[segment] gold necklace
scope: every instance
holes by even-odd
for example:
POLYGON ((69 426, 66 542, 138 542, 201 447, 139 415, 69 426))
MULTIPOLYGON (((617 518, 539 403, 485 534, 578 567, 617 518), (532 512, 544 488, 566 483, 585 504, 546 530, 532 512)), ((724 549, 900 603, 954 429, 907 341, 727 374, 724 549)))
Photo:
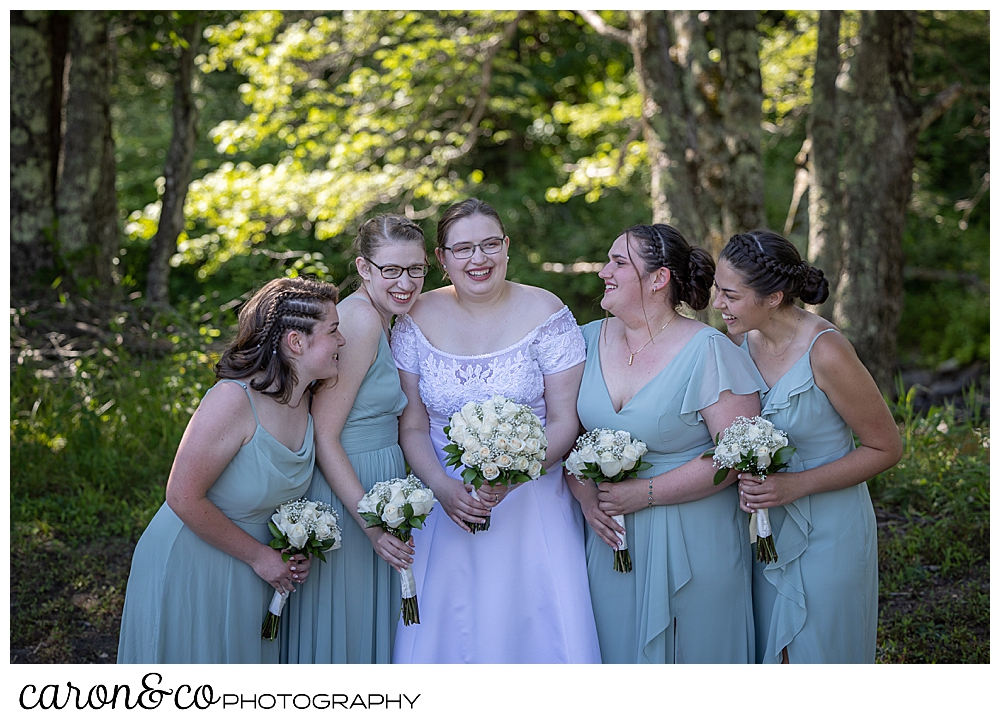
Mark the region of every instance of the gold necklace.
POLYGON ((653 341, 656 336, 661 332, 676 318, 677 314, 675 313, 657 332, 651 335, 650 339, 634 352, 632 352, 627 340, 627 336, 623 329, 623 336, 626 346, 630 353, 628 361, 628 365, 631 366, 635 355, 642 351, 645 347, 653 341))
POLYGON ((789 348, 797 333, 798 327, 803 315, 798 315, 793 332, 783 350, 776 354, 770 352, 767 347, 766 340, 762 333, 762 346, 767 354, 773 358, 782 356, 789 348))

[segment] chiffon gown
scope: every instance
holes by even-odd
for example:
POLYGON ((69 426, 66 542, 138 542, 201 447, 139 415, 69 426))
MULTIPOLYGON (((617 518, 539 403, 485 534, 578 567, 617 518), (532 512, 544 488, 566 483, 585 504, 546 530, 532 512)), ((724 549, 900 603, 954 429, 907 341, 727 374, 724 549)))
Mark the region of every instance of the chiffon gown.
MULTIPOLYGON (((327 562, 314 561, 308 579, 289 599, 283 621, 282 663, 390 663, 396 620, 400 617, 401 599, 399 574, 375 552, 368 538, 341 501, 333 493, 318 464, 307 494, 308 499, 327 502, 337 511, 342 531, 342 547, 326 554, 327 562)), ((363 380, 341 434, 340 440, 363 487, 367 492, 377 482, 406 476, 404 457, 398 443, 398 418, 406 404, 388 342, 383 334, 379 342, 376 357, 363 380)))
MULTIPOLYGON (((867 485, 863 482, 852 487, 805 496, 788 505, 768 509, 778 560, 769 564, 753 563, 753 594, 758 662, 781 663, 781 650, 787 646, 790 663, 871 663, 875 662, 878 594, 876 521, 867 485)), ((788 470, 794 472, 809 470, 841 458, 854 449, 853 433, 814 381, 810 360, 812 348, 820 334, 837 331, 829 328, 816 335, 805 354, 764 394, 762 415, 788 434, 789 444, 797 449, 788 470)))
MULTIPOLYGON (((754 636, 751 597, 751 556, 747 515, 739 510, 736 485, 729 485, 707 498, 683 504, 653 506, 625 516, 628 546, 634 570, 624 574, 613 570, 613 550, 588 527, 586 545, 590 589, 604 663, 751 663, 754 659, 754 636)), ((649 447, 643 459, 654 466, 636 476, 644 479, 667 472, 695 458, 715 445, 699 411, 715 403, 724 389, 739 395, 758 393, 765 385, 748 355, 717 330, 707 327, 697 332, 675 357, 618 412, 614 410, 603 376, 598 345, 602 322, 596 321, 582 328, 587 345, 587 361, 578 400, 578 414, 587 430, 603 427, 626 430, 649 447)))
MULTIPOLYGON (((121 625, 117 663, 278 663, 280 643, 261 640, 261 627, 274 591, 249 565, 202 540, 164 503, 151 521, 134 550, 121 625)), ((292 452, 261 426, 253 407, 257 428, 251 441, 243 445, 206 494, 208 499, 239 527, 263 544, 273 539, 267 524, 279 505, 302 496, 308 488, 314 465, 313 423, 311 415, 301 450, 292 452)), ((243 382, 223 380, 241 385, 250 394, 243 382)))
MULTIPOLYGON (((511 491, 493 511, 489 530, 472 534, 459 528, 437 504, 428 517, 424 529, 414 532, 416 553, 413 567, 420 610, 420 624, 397 628, 393 663, 598 663, 600 656, 587 581, 582 514, 558 466, 546 474, 511 491)), ((565 306, 516 344, 494 353, 472 356, 451 355, 432 346, 409 316, 402 317, 393 332, 392 347, 398 368, 420 375, 419 391, 429 415, 431 440, 442 462, 447 441, 442 430, 451 415, 469 401, 481 401, 497 393, 531 407, 545 423, 544 376, 572 368, 584 360, 583 340, 572 314, 565 306)), ((448 474, 460 480, 460 471, 446 466, 448 474)))

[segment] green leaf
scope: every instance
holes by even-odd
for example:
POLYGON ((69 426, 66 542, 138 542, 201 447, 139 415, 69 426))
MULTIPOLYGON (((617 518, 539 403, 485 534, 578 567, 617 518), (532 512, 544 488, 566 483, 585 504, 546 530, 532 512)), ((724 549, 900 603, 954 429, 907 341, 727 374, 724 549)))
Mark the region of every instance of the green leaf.
POLYGON ((720 468, 716 473, 713 480, 713 485, 718 485, 725 480, 731 470, 728 468, 720 468))

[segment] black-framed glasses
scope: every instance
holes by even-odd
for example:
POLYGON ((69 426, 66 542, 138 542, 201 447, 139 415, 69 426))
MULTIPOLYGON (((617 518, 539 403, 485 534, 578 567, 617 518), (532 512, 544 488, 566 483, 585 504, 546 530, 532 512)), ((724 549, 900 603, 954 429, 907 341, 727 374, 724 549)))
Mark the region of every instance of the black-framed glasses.
POLYGON ((479 243, 475 244, 468 242, 461 242, 450 247, 444 246, 443 248, 451 252, 456 259, 462 259, 469 258, 473 256, 477 248, 481 248, 484 253, 488 255, 495 255, 503 249, 507 237, 499 238, 495 237, 486 239, 479 243))
POLYGON ((426 276, 430 267, 425 264, 415 265, 405 268, 395 265, 380 266, 365 256, 367 262, 379 270, 383 278, 388 279, 396 279, 402 276, 404 271, 412 278, 422 278, 426 276))

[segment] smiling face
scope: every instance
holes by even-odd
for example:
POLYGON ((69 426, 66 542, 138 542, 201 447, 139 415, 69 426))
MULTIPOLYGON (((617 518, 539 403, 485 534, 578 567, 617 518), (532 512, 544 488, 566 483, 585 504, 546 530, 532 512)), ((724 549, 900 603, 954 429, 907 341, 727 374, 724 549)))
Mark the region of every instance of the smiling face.
POLYGON ((400 315, 407 312, 411 309, 422 289, 424 277, 411 277, 406 270, 412 267, 426 265, 426 255, 422 243, 403 241, 390 241, 377 246, 369 260, 359 256, 355 262, 364 288, 376 309, 384 316, 400 315), (403 273, 394 279, 386 279, 378 267, 388 271, 387 267, 397 267, 403 269, 403 273))
POLYGON ((642 282, 647 275, 641 272, 637 264, 633 262, 638 256, 636 249, 630 246, 625 234, 616 239, 608 253, 609 260, 597 275, 605 282, 604 296, 601 301, 601 307, 610 313, 617 315, 614 309, 639 308, 642 292, 642 282))
POLYGON ((504 282, 507 266, 507 252, 510 244, 506 240, 497 253, 489 255, 484 252, 481 246, 477 247, 471 257, 458 259, 450 249, 466 244, 480 245, 488 240, 504 239, 504 233, 495 220, 483 215, 475 214, 452 222, 445 241, 446 248, 438 247, 434 253, 447 271, 458 291, 473 294, 488 293, 504 282))
POLYGON ((311 334, 302 334, 302 352, 296 363, 296 372, 300 380, 310 382, 316 379, 324 379, 334 382, 338 375, 338 360, 340 347, 344 345, 346 340, 339 330, 339 316, 334 303, 327 303, 322 317, 315 325, 311 334))
POLYGON ((745 284, 741 275, 724 259, 718 262, 715 275, 715 292, 712 307, 720 311, 730 333, 737 334, 744 334, 750 330, 757 329, 767 320, 770 310, 766 299, 761 299, 745 284))

